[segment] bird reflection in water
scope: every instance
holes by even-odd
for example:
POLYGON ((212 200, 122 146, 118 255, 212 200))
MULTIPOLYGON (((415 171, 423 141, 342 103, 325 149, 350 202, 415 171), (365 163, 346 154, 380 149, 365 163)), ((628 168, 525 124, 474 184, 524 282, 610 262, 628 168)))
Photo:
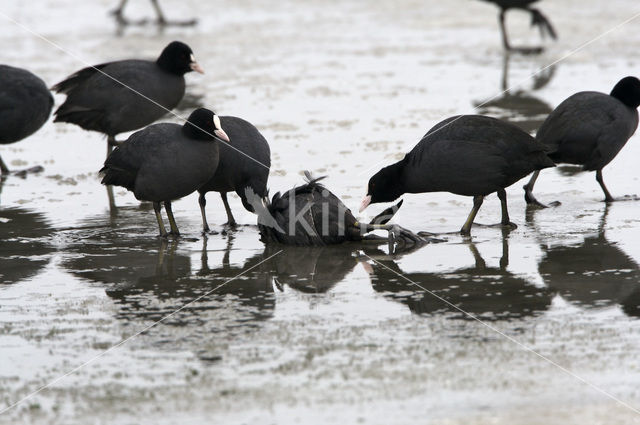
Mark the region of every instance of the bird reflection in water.
POLYGON ((357 249, 357 244, 344 244, 335 246, 307 247, 267 246, 264 256, 268 257, 278 251, 283 250, 280 254, 273 257, 268 264, 271 275, 277 288, 283 290, 285 285, 300 292, 307 293, 326 293, 338 283, 344 280, 348 273, 352 271, 359 262, 356 257, 357 249))
POLYGON ((431 314, 454 313, 456 317, 464 319, 478 318, 484 321, 510 320, 536 316, 549 308, 552 296, 548 290, 537 287, 525 278, 509 271, 508 232, 503 232, 502 245, 502 256, 498 267, 487 266, 476 245, 472 240, 465 241, 474 259, 474 265, 442 273, 417 272, 405 273, 396 262, 394 258, 372 251, 365 253, 376 261, 370 262, 370 276, 374 290, 383 294, 389 298, 407 305, 412 312, 420 314, 431 314), (443 299, 459 308, 446 303, 443 299))
POLYGON ((534 75, 532 87, 527 91, 516 86, 512 89, 509 85, 509 70, 511 57, 510 53, 504 53, 503 58, 502 79, 501 83, 502 93, 487 100, 474 102, 474 106, 479 114, 492 116, 509 122, 520 127, 525 131, 531 134, 536 132, 553 108, 547 103, 531 93, 546 86, 554 77, 557 64, 544 68, 534 75))
MULTIPOLYGON (((538 265, 539 272, 548 288, 570 303, 587 309, 604 308, 620 305, 627 315, 640 317, 640 269, 637 262, 628 255, 614 242, 610 242, 606 237, 606 220, 611 207, 608 203, 605 207, 596 233, 585 237, 580 244, 543 244, 541 248, 544 254, 538 265)), ((534 219, 537 209, 528 207, 526 220, 535 227, 534 219)))
MULTIPOLYGON (((53 229, 43 214, 29 209, 16 207, 0 207, 0 285, 15 283, 35 276, 50 262, 51 256, 55 249, 50 238, 53 229)), ((0 180, 0 191, 2 185, 0 180)))

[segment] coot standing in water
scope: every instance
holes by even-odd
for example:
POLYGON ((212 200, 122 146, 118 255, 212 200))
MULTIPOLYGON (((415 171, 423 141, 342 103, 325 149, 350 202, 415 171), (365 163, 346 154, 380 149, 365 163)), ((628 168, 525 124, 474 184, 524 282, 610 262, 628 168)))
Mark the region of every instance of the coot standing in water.
POLYGON ((164 203, 173 236, 180 236, 171 208, 171 201, 184 197, 195 191, 210 179, 215 172, 218 161, 218 144, 216 137, 226 142, 230 141, 221 126, 219 117, 209 110, 201 108, 192 112, 187 122, 182 126, 171 123, 162 123, 151 125, 133 134, 110 154, 100 172, 104 175, 102 184, 121 186, 132 192, 138 200, 152 201, 162 238, 168 236, 161 217, 161 203, 164 203))
POLYGON ((75 124, 86 130, 98 131, 107 135, 110 153, 111 146, 118 145, 114 137, 120 133, 136 130, 152 123, 177 105, 184 95, 185 89, 184 74, 193 71, 204 72, 195 59, 191 48, 182 42, 175 41, 166 46, 156 61, 139 60, 134 59, 105 63, 82 69, 54 86, 51 90, 68 95, 66 101, 56 110, 54 122, 65 122, 75 124))
POLYGON ((382 169, 369 180, 367 194, 362 202, 360 212, 372 203, 393 201, 405 193, 418 193, 443 191, 466 196, 473 196, 474 205, 460 232, 469 236, 472 223, 486 195, 496 192, 501 201, 502 213, 501 224, 513 226, 509 219, 505 189, 533 171, 555 166, 544 152, 544 146, 518 127, 494 118, 477 115, 463 115, 449 118, 434 126, 402 160, 382 169))
MULTIPOLYGON (((47 121, 54 103, 53 98, 43 80, 26 70, 6 65, 0 65, 0 144, 9 144, 17 142, 29 136, 39 129, 47 121)), ((9 169, 0 156, 0 174, 4 176, 9 173, 9 169)))
POLYGON ((538 26, 542 37, 548 34, 551 38, 555 40, 557 36, 555 31, 549 20, 537 9, 530 6, 540 0, 483 0, 495 4, 500 8, 499 19, 503 45, 505 50, 523 53, 540 53, 544 49, 541 47, 512 47, 509 42, 505 22, 505 16, 507 11, 511 9, 518 9, 526 11, 531 14, 531 26, 538 26))
MULTIPOLYGON (((603 181, 602 170, 618 153, 634 133, 638 125, 638 113, 637 109, 640 104, 640 80, 630 76, 622 79, 615 85, 610 94, 591 91, 580 92, 572 95, 555 108, 543 123, 537 133, 536 140, 547 147, 550 158, 556 163, 565 163, 581 165, 585 171, 596 171, 596 179, 604 193, 606 203, 616 200, 610 194, 603 181)), ((535 171, 530 180, 524 187, 526 203, 545 206, 537 201, 532 192, 539 173, 535 171)))
POLYGON ((204 232, 209 232, 205 211, 206 201, 205 194, 210 191, 215 191, 220 193, 228 219, 227 224, 233 227, 236 223, 227 199, 227 192, 235 191, 241 199, 246 211, 255 212, 254 208, 248 200, 248 188, 262 199, 267 193, 267 183, 270 166, 270 148, 268 143, 254 125, 240 118, 229 116, 220 116, 222 126, 229 137, 233 142, 232 146, 224 144, 220 145, 218 166, 214 175, 206 184, 199 189, 199 202, 202 216, 204 232))

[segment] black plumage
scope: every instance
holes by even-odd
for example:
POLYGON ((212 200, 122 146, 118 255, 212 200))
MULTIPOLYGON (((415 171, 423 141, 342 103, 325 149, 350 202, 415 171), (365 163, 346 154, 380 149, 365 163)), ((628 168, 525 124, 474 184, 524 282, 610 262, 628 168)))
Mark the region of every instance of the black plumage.
MULTIPOLYGON (((546 146, 550 158, 556 163, 565 163, 581 165, 585 171, 596 171, 596 178, 604 193, 606 202, 615 201, 603 182, 602 169, 616 156, 636 130, 638 125, 638 114, 637 109, 640 104, 640 80, 634 77, 625 77, 616 84, 610 94, 591 91, 579 92, 569 97, 553 110, 537 132, 536 140, 546 146)), ((539 173, 535 172, 529 182, 524 186, 526 202, 541 205, 532 194, 534 185, 539 173)))
POLYGON ((292 189, 282 194, 278 192, 264 206, 254 200, 253 204, 258 214, 258 225, 262 241, 266 243, 279 243, 288 245, 309 246, 332 245, 352 241, 362 241, 366 233, 376 230, 386 230, 390 232, 391 240, 402 240, 402 243, 418 243, 426 240, 398 226, 386 224, 392 217, 400 206, 401 202, 379 214, 368 224, 359 222, 340 199, 319 182, 325 177, 313 178, 306 172, 307 183, 292 189))
POLYGON ((267 193, 267 183, 270 167, 270 148, 267 141, 254 125, 240 118, 229 116, 220 117, 221 123, 227 134, 233 142, 232 146, 224 144, 220 144, 218 166, 214 175, 209 181, 199 189, 199 202, 202 214, 203 228, 205 232, 209 231, 205 212, 206 200, 205 196, 207 192, 212 191, 219 192, 224 203, 229 225, 235 225, 236 223, 227 200, 227 192, 236 192, 241 199, 246 210, 254 213, 254 209, 248 199, 249 190, 262 199, 267 193))
POLYGON ((501 31, 503 46, 507 51, 515 51, 523 53, 539 53, 544 49, 541 47, 512 47, 509 41, 505 25, 505 16, 507 11, 511 9, 519 9, 531 13, 531 26, 537 26, 543 39, 548 34, 553 40, 557 39, 557 34, 550 21, 537 9, 530 6, 540 0, 483 0, 494 4, 500 8, 499 21, 501 31))
POLYGON ((368 184, 368 192, 361 206, 361 211, 371 203, 392 201, 405 193, 419 193, 443 191, 461 195, 474 197, 474 206, 467 220, 461 230, 462 234, 469 234, 473 220, 486 195, 497 192, 502 204, 502 225, 510 225, 506 201, 506 193, 504 189, 534 171, 554 165, 544 152, 544 146, 536 141, 528 134, 514 125, 493 118, 477 115, 462 115, 449 118, 434 126, 402 160, 381 170, 372 177, 368 184))
MULTIPOLYGON (((10 144, 22 140, 37 131, 47 121, 54 103, 52 96, 43 80, 27 70, 6 65, 0 65, 0 144, 10 144)), ((4 174, 10 171, 0 156, 0 171, 4 174)))
POLYGON ((171 233, 177 236, 179 232, 172 214, 171 201, 185 196, 195 191, 209 180, 215 172, 218 162, 218 143, 215 139, 214 135, 228 142, 229 139, 220 126, 219 118, 212 111, 202 108, 194 111, 183 126, 177 124, 167 123, 154 124, 133 134, 110 154, 100 172, 104 175, 102 184, 122 186, 133 192, 137 199, 153 202, 161 236, 168 236, 159 213, 163 201, 171 227, 171 233))
POLYGON ((154 122, 176 106, 184 95, 185 89, 184 74, 194 70, 202 73, 202 69, 197 63, 189 46, 181 42, 175 41, 165 47, 158 59, 154 61, 132 59, 100 64, 80 70, 54 86, 51 90, 68 95, 67 99, 55 112, 55 122, 65 122, 75 124, 86 130, 98 131, 108 136, 109 145, 116 145, 115 136, 120 133, 136 130, 154 122))

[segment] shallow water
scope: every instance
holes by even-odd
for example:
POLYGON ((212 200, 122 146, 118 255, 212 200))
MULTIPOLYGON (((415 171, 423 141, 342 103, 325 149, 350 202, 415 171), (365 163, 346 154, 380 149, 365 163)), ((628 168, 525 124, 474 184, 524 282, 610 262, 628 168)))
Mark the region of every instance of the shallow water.
MULTIPOLYGON (((447 242, 391 257, 385 247, 267 248, 259 241, 254 216, 245 212, 235 194, 230 199, 237 221, 247 225, 234 232, 224 232, 225 213, 216 194, 208 194, 208 218, 218 234, 202 238, 195 194, 173 205, 184 239, 160 242, 152 210, 121 189, 115 189, 117 209, 111 210, 97 175, 107 149, 101 136, 50 122, 28 140, 0 148, 0 155, 14 168, 44 165, 42 174, 7 178, 0 191, 0 411, 48 383, 55 383, 0 415, 0 423, 315 423, 560 424, 635 423, 639 414, 606 396, 603 391, 636 408, 640 407, 638 349, 640 342, 640 224, 637 201, 605 205, 593 174, 565 167, 542 172, 535 193, 542 202, 562 200, 560 207, 534 211, 525 209, 520 182, 508 189, 511 217, 520 227, 510 233, 487 227, 474 228, 471 240, 447 234, 447 242)), ((540 56, 502 55, 494 7, 479 1, 423 2, 407 0, 385 4, 358 1, 262 2, 246 1, 164 1, 166 14, 201 20, 195 28, 172 28, 161 32, 152 26, 118 29, 106 13, 116 2, 62 0, 24 9, 18 2, 3 2, 0 11, 92 64, 120 57, 153 56, 171 39, 188 41, 207 74, 187 76, 189 95, 177 113, 185 115, 196 105, 206 105, 222 115, 240 115, 258 126, 272 146, 271 192, 301 183, 303 170, 330 175, 325 184, 355 210, 371 174, 409 150, 429 127, 450 115, 478 111, 514 121, 533 132, 551 109, 570 94, 584 89, 606 91, 620 78, 638 71, 637 20, 611 33, 534 77, 530 75, 640 11, 633 0, 542 2, 541 7, 556 26, 561 39, 540 56)), ((86 64, 6 21, 0 41, 1 62, 27 67, 51 85, 86 64)), ((471 206, 470 198, 439 194, 409 195, 394 221, 415 231, 451 232, 460 228, 471 206)), ((637 193, 640 146, 637 134, 603 173, 610 190, 617 196, 637 193)), ((526 16, 513 12, 509 22, 515 39, 528 43, 539 41, 526 16)), ((499 200, 491 195, 481 209, 477 222, 492 223, 499 220, 499 200)), ((127 11, 133 18, 152 15, 146 1, 137 1, 127 11)))

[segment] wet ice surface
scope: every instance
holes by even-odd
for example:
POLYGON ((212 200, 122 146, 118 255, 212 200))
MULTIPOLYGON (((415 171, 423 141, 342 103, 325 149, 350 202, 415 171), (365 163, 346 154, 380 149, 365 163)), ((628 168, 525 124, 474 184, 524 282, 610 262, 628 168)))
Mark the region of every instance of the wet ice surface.
MULTIPOLYGON (((198 423, 215 418, 215 423, 563 423, 633 423, 637 414, 517 344, 526 346, 631 406, 640 407, 638 356, 640 340, 639 227, 636 201, 605 206, 594 176, 565 168, 542 172, 535 193, 542 202, 562 200, 560 208, 526 212, 520 182, 508 190, 512 218, 520 227, 507 235, 494 228, 474 228, 471 241, 449 234, 447 242, 391 258, 382 248, 352 246, 286 250, 261 264, 278 251, 260 244, 255 226, 202 239, 196 195, 175 203, 174 212, 186 240, 164 243, 157 239, 152 209, 117 188, 117 211, 109 212, 106 193, 96 177, 107 148, 99 135, 51 122, 29 140, 0 148, 0 153, 13 168, 44 165, 41 175, 6 179, 0 198, 0 410, 90 360, 86 365, 0 416, 0 423, 198 423), (475 315, 492 329, 439 300, 436 295, 475 315), (151 329, 150 324, 196 300, 151 329), (124 345, 101 354, 132 335, 124 345)), ((431 125, 452 114, 469 113, 481 103, 480 111, 516 121, 529 131, 535 130, 548 111, 573 92, 586 89, 608 91, 619 78, 638 70, 637 21, 609 34, 534 79, 528 75, 639 12, 636 2, 621 0, 606 9, 597 1, 544 2, 541 6, 558 29, 561 40, 540 57, 502 56, 494 7, 479 2, 422 2, 407 0, 384 5, 354 1, 328 2, 165 2, 166 13, 200 18, 199 26, 158 31, 152 27, 129 28, 119 35, 106 13, 115 2, 50 2, 31 9, 7 1, 0 10, 90 63, 131 56, 155 57, 167 41, 180 38, 190 44, 207 74, 187 76, 190 103, 178 112, 184 116, 198 103, 223 114, 242 116, 257 125, 272 145, 271 193, 300 183, 302 169, 329 176, 327 186, 355 209, 371 174, 409 150, 431 125), (505 85, 519 84, 513 92, 493 98, 505 85)), ((28 67, 51 85, 85 64, 6 22, 0 44, 3 62, 28 67)), ((447 194, 408 195, 395 221, 412 230, 457 231, 471 207, 471 199, 447 194)), ((639 189, 636 162, 640 149, 636 135, 603 173, 613 195, 633 194, 639 189)), ((537 42, 526 15, 513 14, 510 24, 516 39, 537 42)), ((225 212, 215 192, 209 194, 208 217, 220 232, 225 212)), ((484 203, 477 222, 492 223, 499 219, 499 202, 494 195, 484 203)), ((233 195, 232 206, 240 223, 256 223, 233 195)), ((142 0, 127 11, 133 18, 153 13, 142 0)))

